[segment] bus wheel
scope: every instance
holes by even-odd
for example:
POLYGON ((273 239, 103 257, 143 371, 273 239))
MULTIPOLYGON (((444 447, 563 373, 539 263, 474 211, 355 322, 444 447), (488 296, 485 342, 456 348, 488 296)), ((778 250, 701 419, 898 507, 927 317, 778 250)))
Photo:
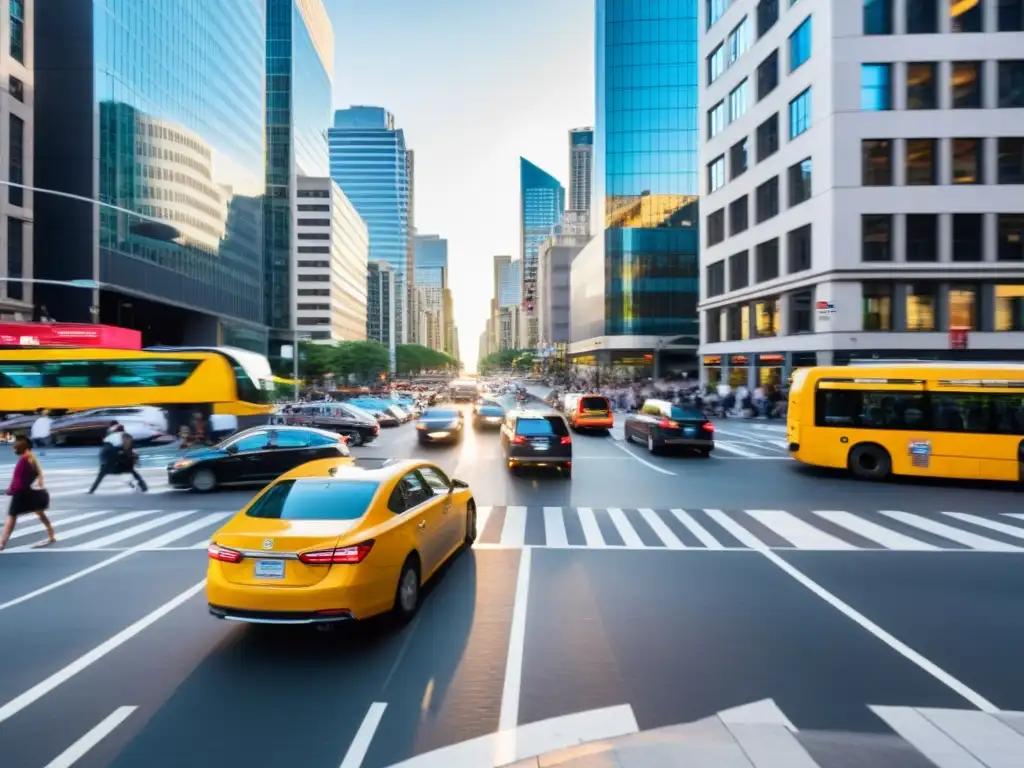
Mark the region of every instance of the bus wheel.
POLYGON ((892 465, 891 458, 885 449, 875 444, 866 443, 855 446, 850 452, 848 462, 849 469, 859 478, 876 481, 885 480, 891 473, 892 465))

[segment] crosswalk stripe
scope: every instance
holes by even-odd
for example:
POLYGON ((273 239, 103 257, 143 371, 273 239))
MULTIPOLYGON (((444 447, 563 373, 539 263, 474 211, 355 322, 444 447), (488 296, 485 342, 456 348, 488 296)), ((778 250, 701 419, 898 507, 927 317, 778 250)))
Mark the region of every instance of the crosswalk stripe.
MULTIPOLYGON (((63 526, 70 523, 82 521, 104 515, 110 514, 110 510, 99 510, 63 518, 51 519, 52 524, 59 535, 62 530, 63 526)), ((23 536, 40 533, 45 531, 45 526, 39 523, 28 526, 18 526, 11 536, 12 539, 23 536)))
POLYGON ((897 734, 933 763, 938 768, 985 768, 985 766, 934 724, 917 711, 908 707, 873 706, 869 708, 897 734))
POLYGON ((646 548, 642 540, 627 518, 625 514, 621 508, 608 508, 607 511, 614 525, 622 539, 626 547, 633 549, 641 549, 646 548))
MULTIPOLYGON (((228 517, 233 513, 221 512, 206 515, 185 525, 162 534, 135 547, 141 550, 158 549, 168 545, 204 528, 215 524, 228 517)), ((209 543, 204 541, 202 545, 206 546, 209 543)))
POLYGON ((568 541, 563 512, 561 507, 544 507, 543 509, 545 528, 545 538, 546 546, 553 547, 568 547, 568 541))
MULTIPOLYGON (((58 545, 69 539, 79 538, 89 533, 148 515, 159 513, 161 510, 143 510, 130 512, 111 517, 79 527, 57 532, 58 545)), ((30 547, 22 546, 10 551, 30 549, 30 547)))
POLYGON ((196 550, 202 550, 208 548, 211 540, 209 538, 198 542, 190 546, 189 549, 196 550))
POLYGON ((1013 552, 1020 551, 1020 548, 958 529, 918 515, 899 511, 880 511, 881 514, 909 525, 977 550, 1013 552))
POLYGON ((592 509, 588 507, 578 507, 577 514, 581 523, 587 547, 598 549, 606 548, 606 544, 600 531, 596 518, 592 509))
POLYGON ((69 548, 69 550, 102 549, 130 538, 136 535, 168 524, 195 513, 196 509, 178 512, 169 513, 102 537, 85 542, 69 548))
POLYGON ((500 543, 502 547, 522 548, 525 544, 525 538, 527 518, 527 507, 521 506, 507 506, 506 511, 506 516, 501 534, 500 543))
POLYGON ((715 439, 715 450, 717 451, 723 449, 727 451, 746 458, 758 458, 761 456, 754 452, 746 450, 732 442, 719 440, 715 439))
POLYGON ((476 525, 477 541, 484 531, 488 520, 492 511, 493 507, 489 506, 478 506, 476 510, 476 525))
POLYGON ((705 509, 704 512, 745 546, 753 549, 762 550, 766 549, 765 544, 741 525, 730 517, 720 510, 714 509, 705 509))
POLYGON ((648 525, 665 545, 669 549, 684 549, 686 548, 682 541, 676 536, 668 526, 657 514, 653 509, 647 508, 640 508, 638 511, 648 525))
POLYGON ((781 510, 743 510, 749 515, 771 529, 798 548, 805 549, 832 550, 851 550, 857 548, 852 545, 817 528, 789 513, 781 510))
POLYGON ((888 549, 897 550, 931 551, 939 549, 928 543, 918 540, 865 519, 844 511, 816 511, 813 513, 837 525, 847 529, 888 549))
POLYGON ((706 548, 711 549, 719 550, 723 549, 722 544, 703 527, 700 523, 695 520, 684 509, 670 509, 671 514, 699 540, 706 548))
POLYGON ((943 514, 968 523, 993 530, 1018 539, 1024 539, 1024 529, 1002 523, 976 515, 956 512, 944 512, 943 514))
POLYGON ((955 710, 920 708, 920 714, 960 744, 981 762, 991 768, 1019 768, 1024 758, 1024 737, 1009 726, 988 713, 977 711, 966 712, 955 710))

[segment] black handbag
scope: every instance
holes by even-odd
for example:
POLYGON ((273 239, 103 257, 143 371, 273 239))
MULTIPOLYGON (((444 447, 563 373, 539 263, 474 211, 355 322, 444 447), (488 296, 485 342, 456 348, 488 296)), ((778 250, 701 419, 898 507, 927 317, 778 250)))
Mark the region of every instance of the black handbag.
POLYGON ((30 505, 31 511, 44 511, 48 509, 50 502, 50 495, 46 489, 30 489, 27 493, 28 499, 31 503, 30 505))

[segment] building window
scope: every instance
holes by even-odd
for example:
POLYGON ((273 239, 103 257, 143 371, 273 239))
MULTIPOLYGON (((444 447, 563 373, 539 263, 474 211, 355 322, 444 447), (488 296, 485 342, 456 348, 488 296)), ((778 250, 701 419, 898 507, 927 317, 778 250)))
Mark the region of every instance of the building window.
POLYGON ((952 261, 957 262, 977 262, 983 260, 984 235, 984 218, 982 214, 971 214, 959 213, 952 216, 952 232, 953 236, 952 249, 952 261))
POLYGON ((984 184, 984 140, 979 138, 954 138, 952 142, 952 183, 957 184, 984 184))
POLYGON ((892 214, 866 214, 861 216, 862 258, 863 262, 892 262, 892 252, 893 218, 892 214))
POLYGON ((905 161, 906 185, 934 185, 936 181, 936 153, 937 139, 906 139, 906 156, 905 161))
POLYGON ((780 331, 780 301, 776 299, 766 299, 754 303, 753 307, 754 313, 755 333, 756 337, 770 337, 777 336, 780 331))
POLYGON ((331 219, 321 219, 299 218, 297 221, 298 226, 304 226, 327 227, 331 226, 331 219))
POLYGON ((787 233, 787 251, 788 273, 792 274, 810 269, 812 265, 812 226, 808 224, 787 233))
POLYGON ((12 97, 20 102, 24 102, 24 84, 22 80, 10 74, 9 79, 9 91, 12 97))
POLYGON ((862 141, 862 186, 889 186, 893 184, 892 173, 892 142, 887 139, 867 139, 862 141))
POLYGON ((936 322, 937 294, 937 285, 930 283, 916 283, 907 285, 906 298, 906 322, 908 331, 937 331, 936 322))
POLYGON ((957 109, 980 109, 982 105, 982 71, 981 62, 975 61, 954 61, 952 65, 951 87, 952 91, 952 108, 957 109))
POLYGON ((757 155, 758 162, 762 161, 773 154, 778 151, 779 145, 778 113, 775 113, 759 125, 756 131, 757 155))
POLYGON ((938 216, 934 214, 907 214, 906 219, 906 261, 911 262, 934 262, 938 260, 938 216))
POLYGON ((892 320, 892 311, 893 289, 891 283, 865 282, 862 286, 862 323, 864 331, 893 331, 892 320))
POLYGON ((735 235, 748 229, 749 223, 749 214, 748 216, 749 203, 747 194, 733 201, 729 206, 729 227, 730 235, 735 235))
POLYGON ((1024 331, 1024 285, 1017 284, 995 285, 995 316, 994 331, 1024 331))
POLYGON ((997 221, 997 258, 1001 261, 1024 261, 1024 214, 1016 213, 998 214, 997 221))
POLYGON ((8 200, 11 205, 22 206, 24 202, 24 191, 22 187, 13 184, 24 184, 24 121, 12 113, 9 116, 9 147, 10 160, 9 181, 13 183, 8 188, 8 200))
POLYGON ((746 113, 748 102, 748 82, 745 78, 739 85, 730 92, 729 97, 729 123, 733 122, 746 113))
POLYGON ((725 261, 720 261, 706 267, 706 276, 707 294, 708 298, 716 297, 725 293, 725 261))
POLYGON ((892 65, 887 63, 869 63, 861 65, 861 109, 865 111, 886 111, 892 109, 891 78, 892 65))
POLYGON ((759 64, 757 71, 757 98, 759 101, 764 98, 777 87, 779 79, 778 50, 777 48, 759 64))
POLYGON ((756 223, 761 223, 777 215, 779 211, 779 177, 775 176, 757 187, 755 194, 756 217, 756 223))
POLYGON ((912 110, 929 110, 938 108, 937 91, 937 66, 935 62, 909 62, 907 66, 907 109, 912 110))
POLYGON ((759 0, 757 7, 757 33, 759 38, 763 36, 778 20, 779 16, 779 0, 759 0))
POLYGON ((725 156, 721 155, 707 165, 709 194, 721 188, 725 183, 725 156))
POLYGON ((998 141, 998 184, 1024 184, 1024 137, 1000 137, 998 141))
POLYGON ((978 290, 976 286, 968 285, 952 285, 948 291, 947 300, 948 324, 950 328, 965 328, 971 330, 977 330, 977 316, 978 290))
POLYGON ((906 34, 934 34, 938 32, 939 26, 939 9, 938 0, 906 0, 906 34))
POLYGON ((706 0, 707 21, 708 29, 715 24, 729 8, 733 0, 706 0))
POLYGON ((983 31, 983 9, 984 3, 979 0, 975 2, 964 2, 964 0, 946 0, 950 7, 951 31, 955 33, 975 33, 983 31))
POLYGON ((864 35, 893 35, 893 5, 892 0, 864 0, 863 15, 864 35))
POLYGON ((13 216, 7 216, 7 277, 16 279, 5 282, 7 289, 7 297, 12 300, 24 300, 24 283, 19 281, 24 277, 24 244, 23 221, 13 216))
POLYGON ((709 84, 714 82, 725 72, 725 49, 724 44, 719 44, 711 54, 707 58, 707 76, 709 84))
POLYGON ((724 101, 720 101, 711 108, 708 112, 708 134, 709 138, 713 138, 724 131, 726 124, 726 107, 724 101))
POLYGON ((757 283, 765 282, 776 278, 780 275, 779 266, 779 243, 777 238, 756 245, 755 254, 755 279, 757 283))
POLYGON ((721 323, 722 309, 716 309, 705 312, 703 320, 701 324, 706 330, 706 334, 705 343, 714 343, 722 341, 721 330, 721 323))
POLYGON ((730 175, 730 179, 734 179, 746 172, 748 168, 748 138, 744 137, 743 139, 732 146, 729 153, 730 175))
POLYGON ((1024 108, 1024 60, 998 61, 998 108, 1024 108))
POLYGON ((789 37, 789 72, 793 72, 803 64, 811 57, 812 47, 812 33, 811 18, 809 15, 789 37))
POLYGON ((731 31, 727 39, 729 60, 730 64, 734 62, 745 52, 750 48, 750 42, 749 26, 747 17, 744 17, 742 21, 731 31))
POLYGON ((811 158, 807 158, 788 168, 788 204, 790 208, 810 199, 812 192, 812 167, 811 158))
POLYGON ((743 251, 733 255, 729 259, 729 291, 735 291, 749 286, 749 256, 748 251, 743 251))
POLYGON ((737 340, 746 340, 750 338, 750 307, 746 303, 737 307, 733 307, 729 310, 728 325, 728 340, 732 341, 737 340))
POLYGON ((725 208, 712 212, 707 219, 707 233, 706 235, 707 247, 711 247, 720 243, 725 239, 725 208))
POLYGON ((789 139, 792 140, 809 129, 811 122, 811 90, 809 87, 789 103, 789 139))
POLYGON ((12 58, 24 65, 25 46, 24 23, 24 4, 23 0, 9 0, 10 32, 10 54, 12 58))
POLYGON ((1024 31, 1024 0, 997 0, 998 6, 998 31, 1003 32, 1024 31))
POLYGON ((805 333, 810 333, 814 331, 812 310, 813 296, 811 290, 790 294, 789 302, 791 322, 789 332, 794 334, 805 333))

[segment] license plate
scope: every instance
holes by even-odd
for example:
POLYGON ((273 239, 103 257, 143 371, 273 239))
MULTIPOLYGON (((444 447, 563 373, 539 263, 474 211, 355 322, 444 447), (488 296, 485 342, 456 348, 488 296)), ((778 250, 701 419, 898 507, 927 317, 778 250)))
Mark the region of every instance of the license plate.
POLYGON ((449 432, 432 432, 428 433, 428 437, 433 438, 443 438, 449 436, 449 432))
POLYGON ((549 444, 546 442, 537 441, 532 444, 533 448, 538 451, 545 451, 549 449, 549 444))
POLYGON ((255 564, 255 577, 263 579, 283 579, 285 575, 285 563, 281 560, 257 560, 255 564))
POLYGON ((487 419, 489 422, 496 423, 501 421, 501 417, 488 417, 487 419))
POLYGON ((684 427, 684 437, 694 437, 696 434, 696 427, 684 427))

